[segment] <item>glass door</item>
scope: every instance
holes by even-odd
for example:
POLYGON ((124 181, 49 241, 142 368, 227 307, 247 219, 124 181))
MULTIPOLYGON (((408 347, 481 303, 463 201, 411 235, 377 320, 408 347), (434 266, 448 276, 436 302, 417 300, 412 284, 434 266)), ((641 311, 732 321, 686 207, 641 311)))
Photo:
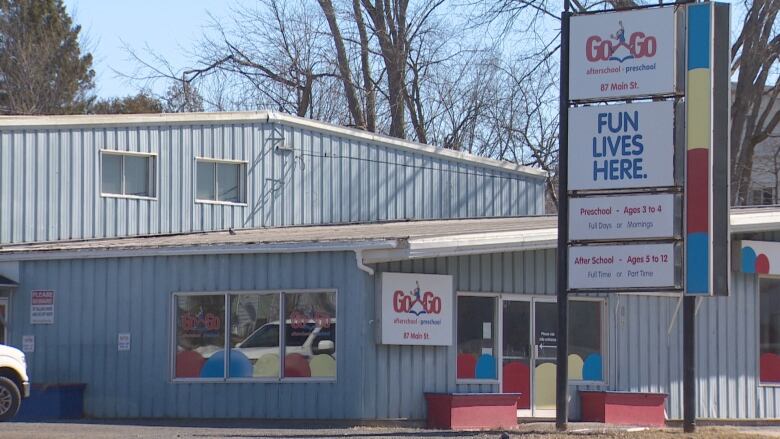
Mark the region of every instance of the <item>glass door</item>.
POLYGON ((531 371, 533 362, 532 353, 531 330, 531 299, 521 300, 514 299, 510 300, 505 299, 502 303, 502 352, 503 356, 502 367, 502 392, 509 393, 520 393, 517 403, 518 415, 522 417, 530 416, 531 402, 531 371))
POLYGON ((534 347, 533 394, 533 417, 554 417, 556 405, 556 366, 557 344, 557 303, 548 299, 533 299, 533 341, 534 347))

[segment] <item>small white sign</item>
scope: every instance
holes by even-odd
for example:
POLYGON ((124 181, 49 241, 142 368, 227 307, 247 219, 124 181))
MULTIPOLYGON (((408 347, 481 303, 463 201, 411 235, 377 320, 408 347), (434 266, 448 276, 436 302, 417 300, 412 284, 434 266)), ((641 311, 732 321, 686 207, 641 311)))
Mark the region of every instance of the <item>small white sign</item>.
POLYGON ((406 345, 427 345, 450 346, 453 342, 454 294, 452 276, 403 273, 381 273, 381 342, 385 344, 406 345))
POLYGON ((30 320, 31 324, 54 324, 55 292, 51 290, 31 290, 31 309, 30 320))
POLYGON ((611 240, 641 238, 673 238, 679 231, 675 229, 675 194, 655 194, 648 195, 603 196, 582 198, 570 198, 569 217, 569 240, 611 240))
POLYGON ((119 333, 118 336, 118 351, 130 351, 131 343, 131 334, 129 333, 119 333))
POLYGON ((33 335, 23 335, 22 338, 22 351, 26 353, 34 353, 35 349, 35 336, 33 335))
POLYGON ((574 100, 615 98, 674 93, 676 55, 675 48, 675 22, 674 7, 648 9, 610 13, 579 15, 572 17, 570 35, 570 98, 574 100))
POLYGON ((664 243, 662 244, 613 245, 589 246, 573 246, 569 248, 569 289, 599 289, 618 290, 624 288, 673 288, 677 287, 675 272, 675 244, 664 243))
POLYGON ((674 185, 674 145, 673 130, 674 110, 672 101, 577 107, 569 109, 569 158, 568 162, 569 180, 568 190, 582 190, 664 187, 674 185))

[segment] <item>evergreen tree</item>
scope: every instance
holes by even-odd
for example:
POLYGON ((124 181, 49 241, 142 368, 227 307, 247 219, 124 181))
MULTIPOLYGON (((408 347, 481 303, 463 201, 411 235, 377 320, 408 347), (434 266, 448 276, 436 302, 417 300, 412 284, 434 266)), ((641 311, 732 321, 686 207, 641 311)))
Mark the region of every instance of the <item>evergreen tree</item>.
POLYGON ((90 105, 87 113, 94 114, 127 114, 150 113, 160 113, 164 110, 162 103, 147 92, 143 91, 134 96, 127 96, 123 98, 112 98, 99 100, 90 105))
POLYGON ((89 92, 94 86, 91 53, 81 54, 78 38, 81 27, 73 24, 71 17, 67 14, 62 0, 0 0, 0 114, 64 114, 85 112, 90 102, 89 92))

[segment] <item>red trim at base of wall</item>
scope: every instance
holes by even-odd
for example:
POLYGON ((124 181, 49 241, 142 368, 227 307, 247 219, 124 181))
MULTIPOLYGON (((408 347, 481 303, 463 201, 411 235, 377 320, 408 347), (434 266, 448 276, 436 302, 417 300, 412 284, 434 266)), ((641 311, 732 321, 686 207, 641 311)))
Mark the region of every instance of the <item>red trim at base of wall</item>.
POLYGON ((642 393, 591 391, 580 391, 582 421, 589 422, 600 422, 609 424, 654 426, 661 427, 665 426, 665 415, 664 402, 667 395, 656 393, 642 393))
POLYGON ((452 429, 478 429, 501 428, 517 428, 517 401, 519 394, 515 393, 489 394, 468 394, 426 393, 425 396, 428 410, 427 421, 428 428, 452 429))

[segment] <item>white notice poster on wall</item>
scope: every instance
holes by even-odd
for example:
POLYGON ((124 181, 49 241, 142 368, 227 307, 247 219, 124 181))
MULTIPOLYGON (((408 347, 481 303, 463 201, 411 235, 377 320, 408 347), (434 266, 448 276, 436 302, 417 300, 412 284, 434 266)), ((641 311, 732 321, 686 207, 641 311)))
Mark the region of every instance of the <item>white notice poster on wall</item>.
POLYGON ((570 43, 570 98, 574 100, 614 98, 667 94, 674 93, 676 55, 675 48, 675 22, 674 7, 666 7, 610 13, 578 15, 571 18, 570 43))
POLYGON ((131 337, 130 333, 119 333, 118 336, 118 351, 130 351, 131 341, 131 337))
POLYGON ((619 189, 636 188, 665 187, 674 186, 674 143, 673 130, 674 110, 672 101, 662 101, 632 104, 604 105, 570 108, 569 113, 569 190, 619 189))
POLYGON ((31 290, 31 305, 30 324, 53 324, 54 320, 55 292, 51 290, 31 290))
POLYGON ((404 273, 381 273, 380 279, 381 285, 381 343, 401 345, 427 345, 450 346, 453 342, 454 294, 452 276, 445 275, 412 274, 404 273))
POLYGON ((35 350, 35 336, 33 335, 23 335, 22 338, 22 351, 26 353, 33 353, 35 350))

